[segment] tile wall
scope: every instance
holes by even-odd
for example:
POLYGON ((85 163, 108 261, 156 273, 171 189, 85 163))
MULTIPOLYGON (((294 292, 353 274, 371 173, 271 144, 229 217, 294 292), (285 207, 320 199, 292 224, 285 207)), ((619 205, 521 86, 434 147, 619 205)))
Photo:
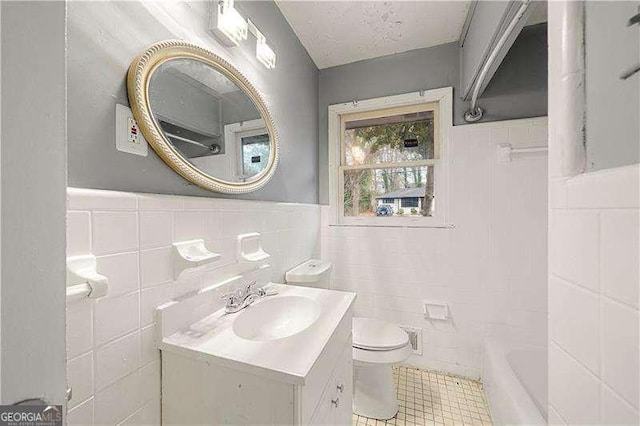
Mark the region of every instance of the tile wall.
POLYGON ((547 230, 547 156, 543 153, 505 163, 497 162, 497 145, 508 143, 516 147, 547 146, 547 119, 537 118, 452 127, 450 145, 450 222, 455 229, 423 228, 389 228, 328 226, 329 209, 323 206, 321 237, 322 256, 333 262, 332 288, 358 292, 355 315, 384 319, 397 324, 418 327, 423 330, 423 355, 413 355, 407 363, 414 366, 476 378, 480 377, 481 347, 484 337, 491 336, 504 340, 546 346, 547 230), (426 320, 423 315, 422 300, 444 301, 450 306, 452 319, 444 322, 426 320))
POLYGON ((235 239, 238 234, 256 231, 262 233, 264 249, 271 254, 269 279, 282 283, 285 271, 318 253, 320 209, 317 205, 294 204, 139 194, 68 188, 67 242, 68 256, 94 254, 98 261, 98 272, 109 278, 109 295, 96 301, 88 299, 67 304, 67 364, 68 384, 73 388, 73 397, 69 404, 69 425, 159 424, 160 384, 159 354, 154 343, 154 307, 173 299, 238 274, 241 270, 235 259, 235 239), (222 254, 222 259, 197 273, 188 273, 175 280, 172 259, 171 243, 202 237, 210 250, 222 254))
POLYGON ((551 184, 550 212, 549 345, 549 421, 553 424, 635 424, 639 423, 640 393, 639 290, 640 276, 638 272, 640 231, 640 169, 637 165, 586 174, 570 179, 555 179, 551 184))
POLYGON ((584 2, 561 1, 549 3, 549 135, 550 139, 549 208, 549 272, 548 419, 550 424, 638 424, 640 420, 640 359, 639 298, 640 276, 638 269, 640 261, 640 166, 634 165, 585 174, 587 145, 584 140, 592 121, 603 118, 585 115, 584 88, 585 73, 584 30, 584 2))

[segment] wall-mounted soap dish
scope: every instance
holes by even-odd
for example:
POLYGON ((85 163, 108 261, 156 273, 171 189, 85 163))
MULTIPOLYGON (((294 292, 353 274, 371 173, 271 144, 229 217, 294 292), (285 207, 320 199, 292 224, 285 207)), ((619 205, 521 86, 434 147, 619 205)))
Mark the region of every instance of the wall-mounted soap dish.
POLYGON ((95 255, 82 255, 67 258, 66 298, 68 302, 76 301, 85 298, 97 298, 106 296, 108 291, 108 278, 97 273, 97 261, 95 255))
POLYGON ((237 260, 240 262, 260 262, 270 257, 270 255, 263 250, 261 243, 261 238, 259 233, 248 233, 239 235, 237 236, 237 260))
POLYGON ((192 240, 173 243, 174 255, 174 268, 175 280, 181 275, 183 271, 201 267, 220 259, 221 255, 210 251, 205 247, 204 240, 200 239, 192 240))
POLYGON ((425 319, 438 320, 444 321, 450 318, 449 306, 445 302, 429 300, 424 300, 423 302, 425 319))

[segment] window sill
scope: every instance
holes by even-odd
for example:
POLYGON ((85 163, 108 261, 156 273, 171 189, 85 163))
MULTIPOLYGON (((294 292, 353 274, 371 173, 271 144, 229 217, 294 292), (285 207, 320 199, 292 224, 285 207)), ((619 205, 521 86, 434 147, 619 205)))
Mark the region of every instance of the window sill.
POLYGON ((387 224, 379 223, 332 223, 328 225, 331 227, 362 227, 385 228, 423 228, 446 229, 455 229, 455 224, 437 223, 430 224, 408 223, 387 224))

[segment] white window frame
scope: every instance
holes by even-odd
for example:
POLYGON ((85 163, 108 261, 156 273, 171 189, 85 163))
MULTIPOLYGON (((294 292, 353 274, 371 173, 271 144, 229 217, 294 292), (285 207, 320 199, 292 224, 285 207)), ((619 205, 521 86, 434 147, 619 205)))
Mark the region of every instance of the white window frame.
POLYGON ((263 119, 255 119, 242 122, 231 123, 224 126, 224 136, 225 144, 228 142, 233 142, 233 146, 226 145, 225 148, 225 154, 230 153, 226 150, 231 148, 234 155, 230 155, 230 169, 238 181, 243 181, 251 176, 244 176, 243 170, 242 143, 242 137, 253 136, 263 134, 269 134, 263 119))
MULTIPOLYGON (((452 118, 453 88, 447 87, 443 88, 365 100, 361 101, 330 105, 328 109, 329 181, 330 210, 329 223, 333 226, 368 226, 391 227, 449 227, 447 220, 449 208, 449 150, 451 129, 453 125, 452 118), (341 169, 342 151, 342 135, 344 131, 341 116, 349 114, 373 111, 399 107, 405 107, 438 103, 439 145, 439 158, 420 162, 419 165, 434 164, 434 192, 436 203, 434 215, 429 217, 350 217, 344 215, 343 176, 341 169)), ((383 167, 394 166, 390 163, 381 165, 383 167)))

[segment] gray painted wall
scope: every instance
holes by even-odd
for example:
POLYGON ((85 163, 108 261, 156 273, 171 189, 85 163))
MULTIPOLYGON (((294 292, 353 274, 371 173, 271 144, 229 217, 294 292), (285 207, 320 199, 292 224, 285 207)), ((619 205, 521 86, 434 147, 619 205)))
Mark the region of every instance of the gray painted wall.
POLYGON ((66 376, 65 357, 65 226, 66 204, 65 89, 65 3, 51 1, 35 2, 1 2, 2 105, 1 184, 2 260, 1 339, 2 357, 1 376, 2 404, 10 404, 29 398, 42 398, 56 404, 64 404, 66 376))
POLYGON ((255 59, 255 42, 251 37, 239 47, 226 49, 207 33, 209 2, 187 2, 68 2, 68 117, 69 185, 76 187, 216 197, 228 197, 198 188, 176 174, 152 152, 145 158, 116 151, 114 139, 115 103, 128 105, 125 82, 126 72, 132 59, 154 42, 175 38, 181 38, 207 47, 233 64, 249 78, 263 95, 270 107, 279 133, 281 159, 279 167, 271 182, 261 190, 237 198, 312 203, 318 202, 318 70, 273 1, 235 2, 244 16, 252 19, 273 45, 278 55, 277 68, 269 71, 255 59))
POLYGON ((494 121, 541 116, 547 115, 548 105, 548 79, 547 24, 543 23, 523 28, 479 99, 479 103, 485 112, 482 121, 494 121))
POLYGON ((629 28, 626 23, 630 17, 636 14, 640 3, 636 1, 621 2, 589 1, 586 5, 585 41, 586 69, 586 113, 587 117, 586 134, 587 170, 596 170, 640 163, 640 72, 625 80, 620 79, 621 74, 640 63, 639 31, 637 25, 629 28))
MULTIPOLYGON (((460 50, 457 42, 411 51, 320 70, 319 85, 319 113, 320 203, 328 204, 328 143, 327 139, 328 125, 328 106, 358 99, 365 99, 449 86, 454 87, 454 98, 453 119, 454 125, 466 124, 462 116, 470 103, 460 99, 461 93, 459 76, 460 50)), ((541 116, 546 116, 547 110, 546 23, 539 26, 527 27, 518 37, 483 94, 479 99, 479 105, 486 109, 482 122, 541 116)))

